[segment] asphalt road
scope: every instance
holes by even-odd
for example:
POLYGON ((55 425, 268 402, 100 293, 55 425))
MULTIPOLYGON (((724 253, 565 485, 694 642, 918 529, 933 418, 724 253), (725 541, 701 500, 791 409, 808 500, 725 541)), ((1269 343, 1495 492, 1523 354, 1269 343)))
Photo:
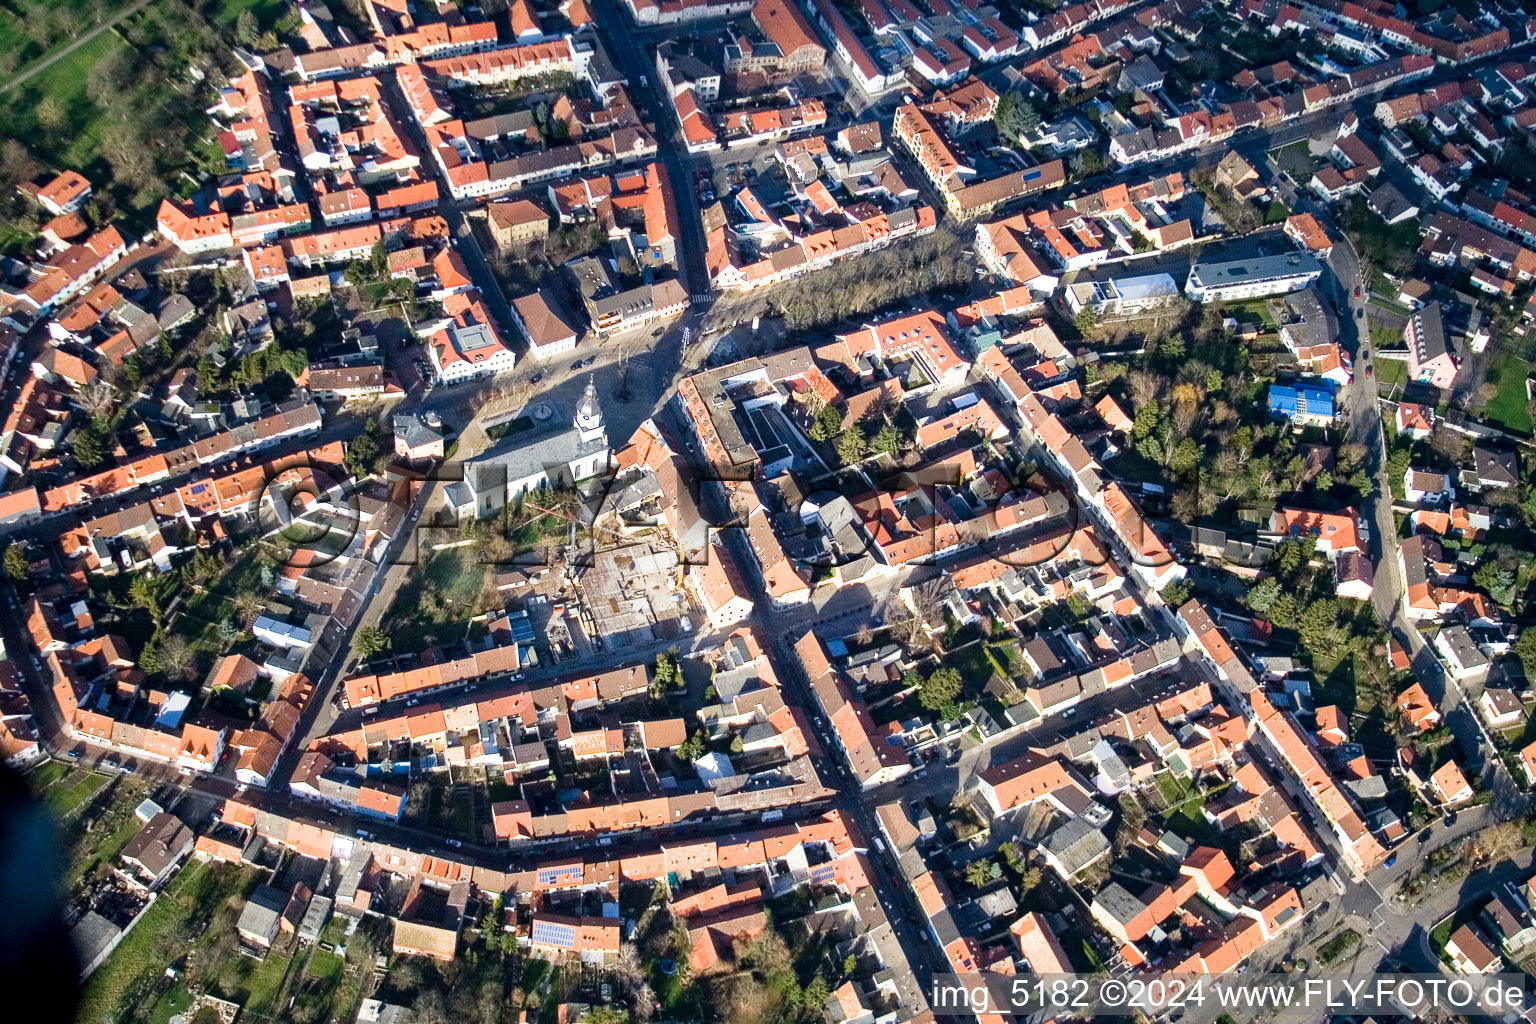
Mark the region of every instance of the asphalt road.
MULTIPOLYGON (((691 294, 707 305, 709 291, 702 232, 692 176, 694 164, 680 144, 676 121, 639 44, 621 28, 628 23, 613 0, 595 0, 610 52, 630 77, 633 93, 657 126, 660 159, 671 183, 678 211, 679 270, 691 294), (639 86, 640 76, 648 77, 649 86, 639 86)), ((1273 129, 1250 132, 1235 140, 1151 165, 1122 168, 1081 183, 1075 191, 1097 190, 1112 182, 1192 168, 1218 150, 1260 148, 1268 150, 1308 136, 1344 114, 1337 108, 1308 115, 1273 129)), ((852 632, 864 616, 874 614, 870 603, 857 608, 851 600, 847 605, 815 606, 790 614, 768 613, 762 603, 751 621, 779 641, 772 653, 783 681, 802 706, 815 706, 794 659, 785 659, 782 641, 799 634, 799 627, 842 619, 852 632)), ((1377 528, 1372 531, 1373 554, 1378 566, 1378 608, 1392 611, 1393 629, 1402 633, 1414 655, 1416 669, 1422 665, 1429 674, 1433 659, 1412 627, 1401 619, 1396 598, 1395 551, 1391 550, 1390 512, 1378 496, 1366 512, 1377 528)), ((870 850, 878 874, 876 889, 916 976, 925 982, 935 963, 944 964, 904 908, 891 900, 901 876, 899 866, 870 850)), ((508 303, 456 204, 441 204, 471 274, 505 328, 512 326, 508 303)), ((504 864, 515 856, 504 851, 448 846, 441 836, 402 826, 367 822, 370 832, 415 848, 488 864, 504 864)), ((880 834, 873 813, 879 793, 862 793, 840 767, 823 760, 824 778, 840 790, 828 805, 838 807, 868 838, 880 834)), ((89 758, 124 758, 88 744, 63 741, 56 711, 43 681, 27 661, 17 662, 32 694, 40 726, 51 750, 80 749, 89 758)), ((1357 381, 1346 398, 1352 436, 1379 452, 1380 422, 1373 393, 1357 381)), ((303 725, 305 740, 319 732, 347 652, 342 643, 319 679, 314 704, 303 725)), ((675 357, 658 359, 650 366, 654 410, 666 402, 682 358, 676 330, 671 329, 657 349, 670 347, 675 357)), ((248 794, 262 806, 291 813, 304 809, 323 820, 336 817, 290 799, 282 785, 303 742, 286 755, 272 790, 248 794)), ((1379 883, 1391 884, 1396 876, 1378 874, 1347 887, 1338 911, 1349 917, 1381 905, 1379 883)), ((144 763, 137 770, 215 796, 228 796, 235 788, 228 778, 181 777, 173 767, 144 763)), ((1346 245, 1340 245, 1330 259, 1334 289, 1341 289, 1350 308, 1349 327, 1354 328, 1352 289, 1360 271, 1346 245)), ((1522 869, 1512 861, 1481 879, 1475 874, 1458 891, 1436 896, 1436 908, 1483 893, 1501 877, 1522 869)), ((1422 907, 1417 913, 1398 914, 1404 923, 1378 927, 1374 935, 1402 946, 1426 917, 1422 907)), ((1487 759, 1497 784, 1495 801, 1482 816, 1504 817, 1518 802, 1503 793, 1507 776, 1496 758, 1487 759)), ((1033 742, 1058 724, 1052 719, 990 752, 978 747, 971 763, 973 769, 983 756, 1006 759, 1013 744, 1033 742)), ((1411 85, 1414 90, 1467 74, 1474 66, 1511 60, 1525 45, 1471 65, 1445 70, 1411 85)), ((1459 686, 1444 686, 1444 705, 1459 736, 1470 731, 1457 723, 1471 715, 1459 686)), ((15 608, 0 610, 0 633, 14 650, 28 649, 15 608)), ((740 531, 725 531, 734 556, 749 572, 760 598, 762 586, 740 531)), ((418 400, 422 406, 455 401, 454 393, 437 390, 418 400)), ((386 603, 375 597, 359 621, 374 620, 386 603)), ((39 536, 56 536, 63 523, 56 518, 34 532, 39 536)), ((654 837, 638 837, 614 847, 620 851, 633 844, 654 845, 654 837)), ((405 118, 419 148, 426 143, 412 118, 405 118)), ((720 820, 710 827, 739 828, 740 822, 720 820)), ((930 786, 953 784, 937 772, 930 786)), ((820 737, 826 750, 836 749, 830 735, 820 737)), ((329 436, 328 430, 304 443, 310 445, 329 436)), ((1466 812, 1467 824, 1468 829, 1480 819, 1466 812)), ((390 82, 392 102, 402 103, 390 82)), ((1382 460, 1378 457, 1375 470, 1379 481, 1382 460)), ((720 504, 718 496, 711 494, 707 503, 720 504)), ((542 854, 558 847, 539 847, 542 854)), ((1395 919, 1389 907, 1385 919, 1395 919)))
MULTIPOLYGON (((706 245, 693 176, 694 163, 682 142, 681 129, 671 104, 664 96, 655 67, 647 58, 642 44, 627 30, 633 27, 627 15, 614 0, 594 0, 596 20, 609 53, 629 80, 629 91, 655 129, 660 159, 671 189, 679 223, 674 226, 680 275, 697 308, 713 301, 705 259, 706 245), (648 84, 642 87, 642 77, 648 84)), ((707 161, 698 165, 707 168, 707 161)))
POLYGON ((454 199, 437 160, 431 155, 433 150, 392 74, 382 74, 377 77, 384 83, 390 105, 398 114, 395 121, 404 126, 418 152, 422 154, 422 163, 430 168, 439 190, 438 212, 446 219, 456 246, 476 286, 499 321, 501 334, 509 341, 516 336, 510 307, 498 280, 491 270, 458 203, 454 199))
MULTIPOLYGON (((1360 513, 1371 529, 1366 549, 1375 567, 1372 601, 1378 617, 1408 654, 1415 675, 1437 703, 1465 754, 1464 764, 1481 774, 1483 783, 1494 793, 1493 810, 1503 821, 1523 814, 1528 801, 1521 785, 1512 778, 1465 688, 1445 672, 1437 656, 1405 614, 1402 602, 1405 587, 1400 568, 1397 525, 1392 508, 1391 481, 1387 478, 1385 438, 1376 380, 1365 371, 1375 364, 1365 327, 1370 324, 1369 288, 1352 245, 1321 204, 1308 194, 1292 192, 1293 209, 1317 216, 1335 240, 1322 288, 1340 315, 1338 340, 1353 357, 1355 375, 1345 391, 1343 408, 1348 420, 1349 441, 1363 445, 1367 452, 1365 466, 1376 485, 1360 513)), ((1273 162, 1266 157, 1266 169, 1275 185, 1273 162)))
MULTIPOLYGON (((744 530, 725 530, 720 533, 754 595, 755 609, 748 622, 770 641, 768 656, 791 703, 811 712, 818 706, 791 645, 810 628, 827 625, 826 605, 809 604, 784 611, 773 611, 744 530)), ((867 853, 877 875, 873 886, 917 984, 907 989, 909 1002, 927 992, 934 969, 947 970, 944 958, 927 940, 927 931, 915 923, 908 907, 894 898, 904 877, 890 850, 883 852, 868 844, 867 853)), ((837 740, 827 724, 818 728, 816 738, 825 754, 816 764, 824 784, 838 791, 832 803, 857 829, 867 843, 881 834, 874 810, 876 804, 849 775, 837 750, 837 740)), ((863 614, 852 609, 835 616, 847 622, 835 631, 843 636, 861 626, 860 614, 874 615, 874 610, 899 584, 900 577, 891 577, 883 593, 871 592, 863 614)), ((717 523, 729 520, 729 505, 718 485, 705 485, 700 504, 717 523)), ((674 435, 685 426, 678 422, 675 404, 668 407, 664 423, 674 435)))

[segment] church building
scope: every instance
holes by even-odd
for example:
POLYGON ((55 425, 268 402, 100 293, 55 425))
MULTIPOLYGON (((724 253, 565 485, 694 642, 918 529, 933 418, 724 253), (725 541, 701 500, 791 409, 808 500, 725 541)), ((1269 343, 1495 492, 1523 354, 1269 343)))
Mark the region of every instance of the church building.
POLYGON ((567 488, 607 472, 610 466, 610 452, 594 379, 590 379, 572 420, 563 424, 555 405, 547 399, 536 403, 510 424, 510 429, 497 445, 464 464, 464 478, 445 489, 447 502, 461 518, 488 518, 527 492, 548 488, 567 488))

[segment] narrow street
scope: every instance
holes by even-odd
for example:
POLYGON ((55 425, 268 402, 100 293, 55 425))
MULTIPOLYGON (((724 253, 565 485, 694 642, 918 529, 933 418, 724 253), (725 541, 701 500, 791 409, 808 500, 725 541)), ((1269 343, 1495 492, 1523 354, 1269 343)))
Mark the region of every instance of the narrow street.
POLYGON ((714 301, 705 260, 706 246, 692 171, 693 163, 682 141, 681 129, 671 105, 660 86, 656 70, 648 60, 643 46, 626 30, 633 29, 632 21, 615 0, 594 0, 594 13, 608 51, 628 79, 628 91, 637 101, 643 116, 653 124, 659 152, 679 222, 674 227, 680 274, 697 312, 714 301))

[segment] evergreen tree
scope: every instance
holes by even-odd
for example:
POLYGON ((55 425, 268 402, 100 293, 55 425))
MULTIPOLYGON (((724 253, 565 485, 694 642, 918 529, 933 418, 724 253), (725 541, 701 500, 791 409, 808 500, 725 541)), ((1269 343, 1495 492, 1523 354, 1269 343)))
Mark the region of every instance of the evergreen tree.
POLYGON ((30 566, 25 544, 18 542, 14 542, 6 548, 4 558, 6 574, 14 582, 26 582, 30 577, 30 566))

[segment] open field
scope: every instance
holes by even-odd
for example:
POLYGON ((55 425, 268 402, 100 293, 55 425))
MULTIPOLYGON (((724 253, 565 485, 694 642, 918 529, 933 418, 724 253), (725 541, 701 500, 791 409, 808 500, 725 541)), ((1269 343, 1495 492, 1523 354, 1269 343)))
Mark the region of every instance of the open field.
POLYGON ((1486 408, 1486 418, 1512 432, 1529 435, 1533 429, 1526 393, 1526 382, 1531 370, 1530 364, 1512 354, 1506 354, 1502 359, 1489 365, 1488 381, 1496 386, 1497 392, 1486 408))
POLYGON ((76 1019, 83 1024, 116 1021, 142 988, 162 973, 172 951, 180 948, 188 935, 195 935, 224 901, 244 893, 252 876, 248 871, 227 866, 216 867, 193 862, 183 869, 162 892, 158 899, 102 966, 86 981, 76 1019))

